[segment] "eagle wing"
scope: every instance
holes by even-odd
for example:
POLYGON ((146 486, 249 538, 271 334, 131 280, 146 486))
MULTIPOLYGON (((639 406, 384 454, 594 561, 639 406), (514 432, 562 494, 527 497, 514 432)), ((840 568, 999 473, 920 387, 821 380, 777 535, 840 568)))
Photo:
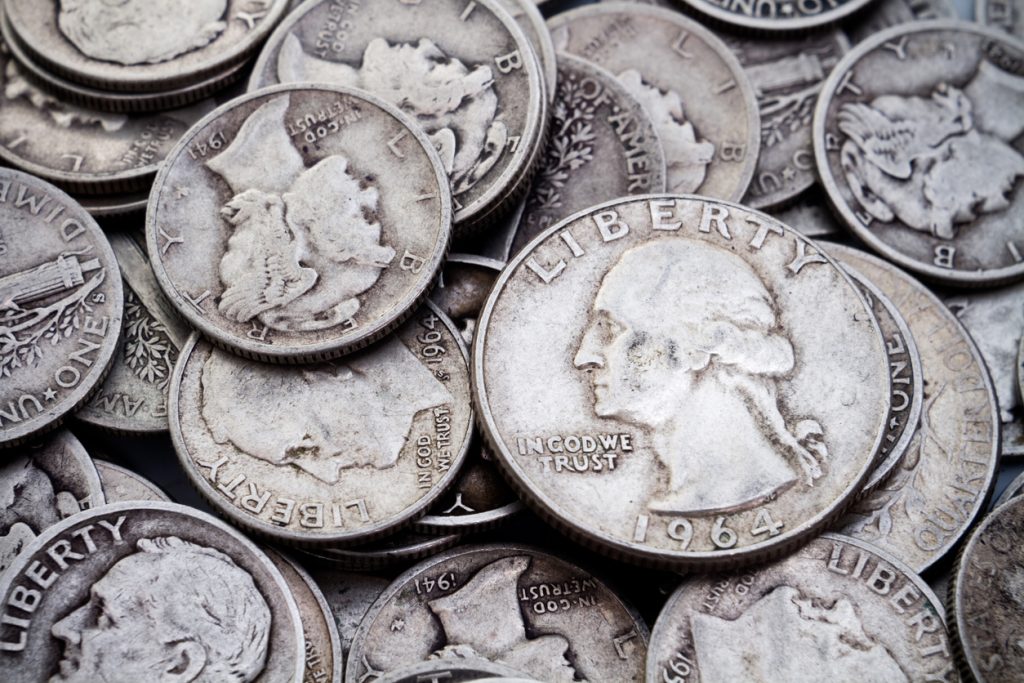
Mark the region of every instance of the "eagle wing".
POLYGON ((838 126, 840 131, 852 139, 865 155, 866 159, 888 174, 901 179, 909 179, 912 174, 911 162, 920 150, 918 128, 914 121, 907 119, 893 119, 877 109, 861 103, 850 103, 843 106, 838 115, 838 126))

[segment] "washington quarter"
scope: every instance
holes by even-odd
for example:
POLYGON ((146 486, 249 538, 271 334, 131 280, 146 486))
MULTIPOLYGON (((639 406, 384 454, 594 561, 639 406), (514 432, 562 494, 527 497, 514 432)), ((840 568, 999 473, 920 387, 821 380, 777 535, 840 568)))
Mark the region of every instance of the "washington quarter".
POLYGON ((956 19, 958 14, 951 0, 873 0, 863 11, 844 23, 842 28, 851 41, 856 44, 890 27, 908 22, 938 19, 956 19))
POLYGON ((156 501, 171 502, 170 498, 155 484, 132 471, 118 465, 102 460, 96 459, 94 464, 100 479, 107 504, 137 501, 156 501))
POLYGON ((1020 38, 1024 38, 1024 9, 1017 0, 975 0, 974 4, 976 21, 982 24, 999 28, 1020 38))
POLYGON ((342 652, 347 657, 353 638, 361 621, 370 607, 390 584, 389 580, 376 576, 345 572, 326 568, 321 566, 311 566, 310 574, 320 589, 333 616, 339 636, 342 652))
POLYGON ((307 84, 268 89, 229 102, 200 121, 176 146, 156 179, 146 217, 148 250, 157 280, 175 309, 212 341, 245 356, 273 362, 313 362, 351 352, 387 334, 412 313, 433 282, 448 247, 451 229, 450 196, 441 162, 426 137, 396 108, 368 94, 333 87, 307 84))
POLYGON ((810 29, 832 24, 852 15, 869 4, 870 0, 831 0, 827 2, 792 0, 768 0, 761 2, 731 2, 727 0, 682 0, 684 5, 699 13, 735 28, 765 33, 808 33, 810 29))
POLYGON ((606 202, 554 226, 509 264, 493 289, 480 320, 473 351, 474 392, 484 429, 498 460, 527 502, 567 533, 614 556, 672 568, 723 567, 764 560, 798 545, 837 516, 862 486, 883 442, 890 405, 890 364, 875 317, 847 274, 815 245, 763 213, 702 197, 661 195, 606 202))
POLYGON ((347 571, 375 571, 413 562, 446 550, 458 544, 462 536, 456 533, 444 535, 423 534, 414 532, 401 532, 387 538, 370 543, 349 548, 303 548, 302 552, 323 564, 347 571))

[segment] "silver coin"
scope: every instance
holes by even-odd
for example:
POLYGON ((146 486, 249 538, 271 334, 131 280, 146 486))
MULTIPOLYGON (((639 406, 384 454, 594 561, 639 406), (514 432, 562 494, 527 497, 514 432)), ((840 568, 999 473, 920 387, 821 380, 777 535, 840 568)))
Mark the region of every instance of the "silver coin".
POLYGON ((58 522, 79 512, 103 505, 106 501, 101 480, 93 461, 77 439, 68 431, 62 430, 40 442, 8 452, 0 467, 0 574, 12 564, 17 556, 39 535, 58 522))
POLYGON ((91 215, 98 220, 111 221, 121 221, 133 218, 144 217, 149 197, 148 193, 133 193, 125 195, 81 196, 76 198, 79 204, 91 215))
POLYGON ((346 668, 346 680, 375 681, 390 672, 431 659, 482 659, 515 669, 547 683, 559 683, 577 680, 626 682, 642 680, 648 634, 642 619, 600 580, 579 567, 535 549, 517 545, 463 546, 422 562, 396 579, 367 612, 355 637, 346 668))
POLYGON ((852 15, 869 4, 870 0, 768 0, 761 2, 714 0, 681 0, 685 6, 711 19, 736 28, 770 34, 775 33, 805 33, 809 30, 835 23, 852 15))
POLYGON ((478 683, 483 680, 509 680, 510 678, 521 679, 520 672, 508 667, 477 659, 467 661, 455 660, 437 660, 424 662, 388 673, 376 679, 377 683, 478 683))
POLYGON ((190 84, 241 63, 259 47, 285 13, 287 0, 126 0, 115 3, 45 0, 6 0, 6 16, 16 38, 41 66, 77 83, 114 91, 158 92, 190 84))
POLYGON ((824 87, 814 115, 814 153, 829 200, 856 235, 882 256, 923 276, 958 285, 992 285, 1024 276, 1024 108, 1024 44, 994 30, 963 21, 915 22, 888 29, 855 47, 835 69, 824 87))
POLYGON ((48 530, 32 543, 0 580, 3 609, 0 625, 0 667, 9 683, 41 683, 45 681, 145 681, 169 667, 185 680, 231 680, 267 683, 302 679, 304 641, 297 606, 280 572, 252 542, 217 519, 188 507, 158 502, 135 502, 106 506, 71 517, 48 530))
POLYGON ((171 434, 178 457, 190 480, 221 514, 250 531, 293 544, 337 545, 364 542, 386 535, 422 516, 456 478, 468 450, 473 425, 467 353, 453 324, 429 302, 389 338, 343 360, 298 368, 249 361, 222 352, 193 336, 183 350, 171 385, 171 434))
POLYGON ((1021 38, 1024 38, 1024 9, 1018 0, 975 0, 974 5, 976 21, 982 24, 999 28, 1021 38))
POLYGON ((305 642, 303 683, 342 683, 343 655, 338 631, 330 608, 320 588, 309 574, 292 559, 269 547, 262 547, 263 551, 280 571, 296 602, 301 617, 302 629, 305 642))
POLYGON ((368 544, 349 548, 305 548, 301 551, 311 558, 336 568, 352 571, 372 571, 409 563, 439 553, 456 545, 462 538, 461 534, 431 535, 410 532, 403 532, 388 538, 368 544))
POLYGON ((829 245, 828 249, 875 284, 892 301, 908 325, 920 353, 924 391, 921 419, 906 455, 891 476, 872 494, 856 503, 836 527, 842 533, 875 545, 921 573, 953 548, 984 508, 998 465, 1000 445, 998 411, 992 386, 980 355, 972 340, 950 311, 928 289, 893 265, 863 252, 829 245))
POLYGON ((110 504, 135 501, 158 501, 171 502, 170 498, 158 487, 152 482, 125 468, 106 461, 97 459, 93 461, 101 482, 106 502, 110 504))
POLYGON ((843 24, 843 29, 851 41, 855 44, 871 37, 875 34, 893 26, 913 21, 922 21, 936 19, 957 19, 957 12, 951 0, 873 0, 864 10, 843 24))
POLYGON ((463 234, 499 216, 525 189, 525 183, 538 157, 547 118, 547 99, 538 60, 523 31, 496 0, 475 0, 471 6, 461 0, 440 0, 428 3, 351 3, 323 0, 304 4, 284 21, 264 47, 249 83, 250 91, 277 83, 313 80, 361 88, 395 105, 419 124, 439 151, 452 188, 457 233, 463 234))
POLYGON ((446 316, 458 326, 463 340, 469 346, 472 342, 478 316, 496 279, 504 266, 503 262, 474 254, 452 253, 447 258, 437 285, 430 294, 430 298, 446 316))
POLYGON ((950 591, 953 614, 950 622, 956 637, 957 653, 964 679, 985 683, 1001 681, 1019 681, 1024 664, 1024 656, 1020 644, 1020 635, 1024 628, 1024 609, 1021 605, 1021 582, 1024 578, 1024 551, 1019 540, 1024 534, 1024 500, 1016 498, 987 516, 972 533, 960 552, 950 591))
POLYGON ((549 102, 554 100, 557 83, 557 70, 559 62, 552 40, 543 16, 533 0, 499 0, 500 6, 510 14, 525 34, 539 61, 542 74, 542 80, 549 102))
POLYGON ((725 38, 727 44, 735 53, 750 79, 756 96, 760 114, 760 148, 755 174, 742 203, 761 209, 785 204, 815 184, 817 180, 811 134, 811 122, 814 108, 822 83, 850 46, 842 31, 834 30, 823 33, 795 38, 725 38))
POLYGON ((992 510, 1019 496, 1024 490, 1024 472, 1012 480, 992 504, 992 510))
POLYGON ((558 85, 553 111, 550 134, 542 163, 527 196, 527 202, 508 252, 512 256, 550 226, 576 212, 613 197, 664 192, 666 187, 665 155, 655 127, 643 106, 611 73, 578 57, 563 53, 559 56, 558 85))
POLYGON ((775 218, 784 224, 793 228, 805 236, 815 238, 840 238, 846 233, 845 229, 837 222, 828 206, 820 188, 814 187, 788 206, 767 211, 775 218))
POLYGON ((981 292, 972 292, 945 297, 945 302, 968 331, 977 345, 993 382, 1000 410, 1003 455, 1024 456, 1024 412, 1019 394, 1017 359, 1024 331, 1024 283, 1010 286, 981 292))
POLYGON ((148 434, 168 431, 168 389, 179 351, 187 341, 190 331, 164 297, 153 274, 138 232, 119 232, 110 234, 110 242, 116 256, 124 282, 125 299, 124 324, 120 345, 111 370, 102 386, 85 406, 76 413, 76 419, 91 425, 127 434, 148 434))
POLYGON ((389 585, 390 581, 380 577, 363 574, 350 573, 313 565, 309 571, 313 579, 321 590, 335 622, 342 651, 347 659, 351 643, 361 621, 370 607, 389 585))
POLYGON ((366 93, 320 85, 306 84, 268 89, 234 100, 218 109, 194 126, 169 156, 154 184, 146 220, 148 249, 157 280, 175 309, 210 340, 248 357, 275 362, 312 362, 352 352, 386 335, 412 313, 432 283, 447 250, 451 229, 451 202, 442 164, 426 137, 398 109, 366 93))
POLYGON ((881 333, 863 297, 838 265, 798 233, 754 210, 701 197, 653 196, 604 203, 554 226, 505 268, 482 314, 473 349, 474 390, 481 422, 498 460, 526 502, 570 535, 611 555, 674 568, 713 568, 762 561, 797 545, 838 515, 863 484, 882 442, 890 401, 889 367, 881 333))
POLYGON ((88 399, 105 378, 117 347, 123 313, 123 292, 118 266, 107 240, 94 220, 64 192, 28 174, 0 168, 0 448, 16 445, 32 435, 53 428, 88 399))
POLYGON ((781 561, 741 574, 698 577, 688 580, 669 599, 653 629, 647 663, 647 683, 698 680, 707 683, 718 681, 958 681, 950 636, 945 625, 942 603, 910 568, 867 543, 827 533, 781 561))
POLYGON ((610 3, 577 8, 548 20, 556 48, 591 61, 616 75, 631 94, 646 108, 663 146, 667 167, 667 191, 675 193, 698 193, 715 198, 738 200, 745 194, 755 170, 760 144, 760 121, 754 90, 737 59, 720 39, 693 20, 665 8, 622 3, 610 3))

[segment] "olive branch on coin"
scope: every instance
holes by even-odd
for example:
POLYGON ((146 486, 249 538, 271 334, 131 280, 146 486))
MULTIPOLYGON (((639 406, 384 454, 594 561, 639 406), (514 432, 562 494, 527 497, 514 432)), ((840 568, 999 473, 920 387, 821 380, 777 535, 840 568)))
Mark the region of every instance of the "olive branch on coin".
POLYGON ((582 84, 572 76, 559 83, 559 97, 553 111, 552 120, 553 129, 551 139, 545 154, 545 162, 539 174, 531 202, 533 210, 550 210, 561 206, 560 189, 566 184, 570 173, 593 160, 593 142, 596 138, 591 123, 596 113, 596 104, 584 96, 582 84))
POLYGON ((126 286, 125 291, 125 340, 124 353, 125 361, 135 376, 148 383, 155 384, 162 389, 167 386, 177 357, 177 350, 171 341, 166 329, 159 321, 152 317, 132 290, 126 286))

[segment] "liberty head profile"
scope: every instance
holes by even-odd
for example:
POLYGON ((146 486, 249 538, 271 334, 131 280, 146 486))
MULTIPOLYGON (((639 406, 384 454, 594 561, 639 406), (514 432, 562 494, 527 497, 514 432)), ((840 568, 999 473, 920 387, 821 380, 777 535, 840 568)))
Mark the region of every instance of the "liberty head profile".
POLYGON ((786 419, 786 409, 778 397, 779 387, 797 367, 793 347, 781 325, 773 295, 755 271, 742 258, 724 249, 688 239, 668 238, 628 249, 604 276, 573 363, 590 375, 596 416, 638 426, 649 432, 655 454, 668 472, 668 480, 647 504, 652 512, 705 514, 742 509, 800 482, 810 486, 823 475, 827 453, 821 425, 812 419, 786 419))

